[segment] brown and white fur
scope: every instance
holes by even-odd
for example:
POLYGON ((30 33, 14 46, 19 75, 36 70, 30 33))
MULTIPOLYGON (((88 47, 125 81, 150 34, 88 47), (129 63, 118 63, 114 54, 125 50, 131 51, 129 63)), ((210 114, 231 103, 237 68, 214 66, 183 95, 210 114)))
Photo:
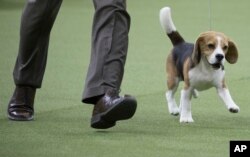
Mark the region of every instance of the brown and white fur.
POLYGON ((191 110, 191 100, 192 96, 197 98, 197 91, 202 91, 214 87, 216 88, 219 96, 223 101, 230 112, 235 113, 239 112, 239 107, 235 104, 225 83, 225 77, 224 62, 227 61, 231 64, 237 63, 238 55, 238 51, 236 45, 227 36, 220 32, 209 31, 200 34, 198 38, 194 44, 186 42, 178 32, 172 20, 171 15, 171 11, 169 7, 165 7, 160 10, 160 21, 161 25, 173 44, 173 48, 171 52, 168 56, 166 65, 167 77, 167 82, 168 90, 166 93, 166 98, 168 103, 168 107, 170 114, 175 115, 180 114, 180 122, 184 122, 188 123, 193 121, 191 110), (180 106, 178 107, 175 100, 174 95, 177 89, 178 85, 180 81, 184 81, 184 87, 181 91, 180 106))

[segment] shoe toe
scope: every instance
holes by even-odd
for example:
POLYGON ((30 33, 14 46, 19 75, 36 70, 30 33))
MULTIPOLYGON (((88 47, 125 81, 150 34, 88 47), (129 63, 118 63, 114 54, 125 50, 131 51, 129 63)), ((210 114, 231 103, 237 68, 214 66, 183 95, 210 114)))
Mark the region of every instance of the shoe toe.
POLYGON ((10 120, 19 121, 29 121, 34 119, 33 112, 32 110, 23 110, 18 108, 18 109, 13 108, 11 111, 8 111, 8 117, 10 120))

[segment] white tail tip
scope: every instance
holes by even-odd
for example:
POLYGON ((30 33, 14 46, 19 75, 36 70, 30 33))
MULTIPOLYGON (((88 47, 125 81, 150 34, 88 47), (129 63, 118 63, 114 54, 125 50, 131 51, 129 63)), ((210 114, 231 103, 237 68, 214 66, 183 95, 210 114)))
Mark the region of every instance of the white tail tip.
POLYGON ((168 34, 169 34, 174 31, 176 31, 176 28, 172 20, 171 14, 171 10, 170 7, 163 7, 160 11, 160 12, 159 16, 161 25, 164 31, 168 34))

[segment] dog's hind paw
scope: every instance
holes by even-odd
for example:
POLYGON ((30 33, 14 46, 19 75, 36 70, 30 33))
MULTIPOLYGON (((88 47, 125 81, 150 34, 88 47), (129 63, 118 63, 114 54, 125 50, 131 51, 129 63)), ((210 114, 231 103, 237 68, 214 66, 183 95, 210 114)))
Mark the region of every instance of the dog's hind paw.
POLYGON ((169 113, 174 116, 178 116, 179 114, 179 108, 177 106, 176 108, 175 108, 170 109, 169 107, 169 113))

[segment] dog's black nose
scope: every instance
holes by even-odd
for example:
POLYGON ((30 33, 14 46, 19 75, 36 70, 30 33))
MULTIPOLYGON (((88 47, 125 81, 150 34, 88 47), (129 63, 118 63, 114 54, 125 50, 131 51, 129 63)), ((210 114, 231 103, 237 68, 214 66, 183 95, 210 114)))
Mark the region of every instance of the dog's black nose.
POLYGON ((216 56, 216 58, 219 62, 223 60, 224 56, 225 55, 220 54, 216 54, 215 58, 216 56))

